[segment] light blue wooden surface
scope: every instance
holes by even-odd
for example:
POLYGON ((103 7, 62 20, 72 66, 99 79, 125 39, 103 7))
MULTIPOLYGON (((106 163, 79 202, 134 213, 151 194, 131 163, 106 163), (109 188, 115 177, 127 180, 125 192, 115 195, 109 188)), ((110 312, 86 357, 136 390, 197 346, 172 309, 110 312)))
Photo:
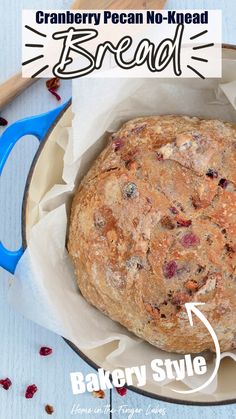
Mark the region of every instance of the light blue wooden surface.
MULTIPOLYGON (((13 387, 7 392, 0 388, 0 419, 40 419, 48 416, 44 411, 44 404, 48 403, 54 405, 55 413, 52 417, 59 419, 66 419, 71 417, 90 418, 109 418, 109 414, 80 414, 73 416, 70 413, 74 404, 87 408, 99 407, 104 409, 109 402, 108 392, 105 400, 94 399, 89 393, 82 396, 73 396, 70 388, 69 373, 75 371, 90 372, 91 370, 64 342, 61 338, 21 317, 10 308, 6 301, 8 281, 9 276, 0 268, 0 307, 1 311, 0 320, 0 378, 8 376, 12 379, 13 387), (37 383, 39 390, 37 396, 32 400, 26 400, 23 396, 25 387, 32 383, 37 383), (54 351, 53 357, 43 359, 38 356, 38 350, 41 345, 47 345, 52 347, 54 351)), ((25 138, 15 148, 8 162, 0 181, 0 236, 3 243, 13 249, 20 245, 20 207, 26 176, 33 156, 37 148, 37 140, 30 138, 25 138)), ((4 80, 19 69, 21 60, 20 33, 20 14, 22 8, 63 8, 69 7, 71 0, 40 0, 0 0, 0 36, 1 42, 0 71, 0 82, 4 80)), ((137 407, 142 409, 139 415, 135 413, 134 418, 154 418, 162 415, 146 415, 146 409, 149 405, 153 408, 157 407, 165 409, 165 418, 194 419, 200 417, 208 419, 219 418, 236 418, 236 405, 213 407, 195 407, 170 404, 152 400, 129 392, 123 399, 113 391, 113 407, 116 411, 113 418, 129 418, 121 406, 125 405, 130 409, 137 407)), ((54 98, 49 95, 44 86, 44 81, 39 81, 8 106, 1 115, 7 118, 11 122, 23 117, 46 111, 53 108, 56 104, 54 98)), ((167 8, 218 8, 223 10, 223 41, 230 43, 236 43, 236 0, 199 0, 195 1, 181 0, 171 0, 167 2, 167 8)), ((65 101, 70 95, 70 82, 64 82, 60 92, 65 101)))

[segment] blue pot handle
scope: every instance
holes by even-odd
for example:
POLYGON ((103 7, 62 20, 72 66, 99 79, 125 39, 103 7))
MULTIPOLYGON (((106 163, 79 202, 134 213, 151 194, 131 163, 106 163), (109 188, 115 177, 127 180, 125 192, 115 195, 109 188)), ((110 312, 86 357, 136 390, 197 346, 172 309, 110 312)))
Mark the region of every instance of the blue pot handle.
MULTIPOLYGON (((9 155, 14 146, 20 138, 26 135, 33 135, 37 137, 40 143, 44 139, 49 129, 64 109, 69 104, 66 103, 47 113, 36 116, 31 117, 18 121, 14 123, 6 129, 0 138, 0 177, 4 166, 9 155)), ((24 252, 23 247, 16 251, 10 251, 5 248, 0 241, 0 266, 5 269, 9 272, 13 274, 15 271, 18 262, 24 252)))

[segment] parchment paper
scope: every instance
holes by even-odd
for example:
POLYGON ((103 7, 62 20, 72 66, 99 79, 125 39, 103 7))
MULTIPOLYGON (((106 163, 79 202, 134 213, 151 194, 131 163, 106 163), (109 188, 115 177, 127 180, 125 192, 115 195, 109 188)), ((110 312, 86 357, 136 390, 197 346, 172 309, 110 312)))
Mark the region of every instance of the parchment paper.
MULTIPOLYGON (((235 61, 230 61, 230 76, 228 69, 229 60, 225 60, 224 65, 228 78, 219 80, 179 79, 145 79, 81 79, 73 82, 73 106, 74 118, 72 131, 64 129, 58 139, 59 145, 65 150, 63 180, 64 185, 55 185, 43 198, 38 207, 40 220, 30 231, 27 250, 18 264, 9 292, 9 300, 22 314, 37 323, 67 338, 81 349, 91 349, 111 341, 118 341, 118 348, 106 357, 112 368, 120 366, 149 365, 154 358, 162 358, 181 359, 182 355, 168 354, 140 340, 121 326, 111 320, 87 303, 79 293, 76 284, 72 266, 65 248, 67 221, 66 204, 76 184, 88 169, 92 162, 104 145, 104 133, 115 130, 125 121, 133 117, 156 114, 183 114, 208 118, 214 118, 236 122, 236 82, 234 78, 236 66, 235 61)), ((204 376, 185 378, 184 383, 193 389, 208 379, 204 376)), ((213 394, 218 384, 216 379, 204 392, 213 394)), ((214 365, 213 358, 208 364, 208 376, 210 376, 214 365)), ((151 380, 151 372, 149 368, 147 380, 151 380)), ((234 353, 221 356, 230 355, 236 359, 234 353)), ((167 380, 157 385, 166 384, 167 380)))

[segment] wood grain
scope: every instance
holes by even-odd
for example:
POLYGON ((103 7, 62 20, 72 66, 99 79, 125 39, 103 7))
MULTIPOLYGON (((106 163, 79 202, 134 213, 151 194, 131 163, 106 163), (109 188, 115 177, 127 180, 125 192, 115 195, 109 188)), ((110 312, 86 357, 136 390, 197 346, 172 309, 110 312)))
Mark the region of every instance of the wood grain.
POLYGON ((72 5, 72 9, 105 9, 103 10, 110 9, 116 10, 123 9, 132 9, 136 10, 147 9, 163 9, 165 2, 165 0, 75 0, 72 5))
POLYGON ((18 73, 10 78, 6 81, 0 86, 0 109, 4 108, 4 107, 36 81, 36 79, 28 78, 22 78, 22 77, 21 73, 18 73))

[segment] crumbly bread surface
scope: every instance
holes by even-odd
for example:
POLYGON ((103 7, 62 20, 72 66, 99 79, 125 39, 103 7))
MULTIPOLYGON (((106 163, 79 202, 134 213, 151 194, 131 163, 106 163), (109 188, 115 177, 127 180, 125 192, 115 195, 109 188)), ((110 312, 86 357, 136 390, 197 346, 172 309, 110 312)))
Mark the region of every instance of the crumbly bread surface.
POLYGON ((138 118, 128 122, 116 133, 111 135, 109 143, 97 159, 81 183, 73 198, 69 229, 68 249, 74 263, 79 288, 84 298, 115 321, 119 322, 135 334, 163 350, 182 353, 197 353, 208 349, 214 350, 213 340, 203 323, 193 315, 194 327, 190 326, 185 306, 185 302, 204 302, 200 309, 214 328, 222 351, 236 348, 236 277, 235 273, 236 227, 236 129, 230 124, 215 120, 203 120, 193 117, 168 115, 138 118))

